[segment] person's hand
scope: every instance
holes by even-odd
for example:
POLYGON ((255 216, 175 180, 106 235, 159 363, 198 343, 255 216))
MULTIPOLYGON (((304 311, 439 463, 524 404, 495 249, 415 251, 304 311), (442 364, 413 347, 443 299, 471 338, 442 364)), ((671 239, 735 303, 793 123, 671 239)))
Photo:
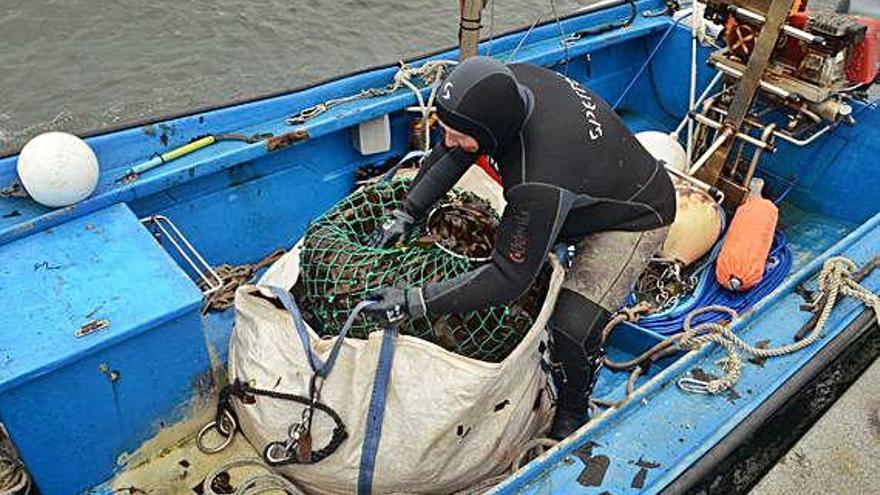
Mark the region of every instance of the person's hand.
POLYGON ((382 248, 386 248, 392 246, 401 241, 407 236, 412 229, 415 219, 411 216, 402 210, 394 210, 391 214, 391 218, 372 233, 369 243, 371 247, 382 248))
POLYGON ((420 288, 405 289, 383 287, 369 294, 367 299, 374 302, 362 310, 384 326, 397 324, 407 317, 414 318, 425 316, 425 307, 420 288))

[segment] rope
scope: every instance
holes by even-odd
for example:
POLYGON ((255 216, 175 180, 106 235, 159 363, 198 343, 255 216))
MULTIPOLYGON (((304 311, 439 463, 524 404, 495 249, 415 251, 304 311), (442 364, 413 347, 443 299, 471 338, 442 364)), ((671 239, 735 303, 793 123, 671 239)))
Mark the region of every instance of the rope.
POLYGON ((528 29, 521 38, 517 45, 514 49, 508 56, 505 61, 505 64, 510 63, 514 60, 518 52, 535 27, 542 18, 540 13, 535 19, 528 29))
POLYGON ((704 323, 694 328, 690 328, 691 318, 700 312, 723 310, 728 312, 736 319, 736 311, 720 306, 709 306, 692 312, 685 321, 685 331, 680 335, 678 345, 685 350, 696 349, 709 342, 715 342, 724 347, 728 355, 723 361, 726 376, 707 381, 690 377, 679 379, 678 386, 688 392, 715 394, 725 391, 732 387, 740 377, 742 361, 737 349, 756 357, 767 358, 784 356, 798 351, 814 343, 820 336, 840 296, 849 296, 861 302, 866 306, 873 309, 880 324, 880 297, 850 278, 858 269, 852 260, 839 256, 826 259, 818 278, 820 298, 824 298, 817 322, 808 336, 802 340, 773 348, 763 349, 752 346, 738 337, 725 325, 717 323, 704 323))
POLYGON ((560 18, 557 12, 554 0, 549 0, 551 10, 555 20, 555 23, 559 32, 558 39, 564 51, 564 71, 563 75, 567 76, 568 67, 570 59, 569 54, 568 43, 566 42, 567 36, 560 20, 560 18))
MULTIPOLYGON (((625 98, 646 69, 651 63, 654 57, 673 30, 682 20, 690 16, 691 12, 677 19, 674 23, 669 26, 651 52, 647 57, 632 79, 628 84, 612 106, 612 110, 616 110, 620 104, 625 98)), ((634 3, 631 3, 634 9, 634 3)))
MULTIPOLYGON (((418 67, 413 67, 402 61, 390 84, 382 88, 368 88, 352 95, 327 100, 302 110, 287 120, 288 125, 301 125, 334 107, 357 100, 373 98, 388 95, 405 86, 413 92, 416 98, 424 120, 432 110, 431 106, 439 84, 445 74, 448 67, 456 65, 457 61, 447 60, 430 60, 418 67), (431 92, 427 105, 421 93, 421 89, 411 81, 419 78, 426 87, 431 86, 431 92)), ((426 137, 426 144, 430 139, 426 137)))
MULTIPOLYGON (((739 350, 756 357, 765 358, 778 357, 796 352, 814 343, 820 336, 835 304, 841 295, 855 298, 874 310, 880 323, 880 297, 859 284, 856 280, 864 269, 857 272, 855 263, 845 257, 833 257, 826 260, 818 277, 819 287, 814 302, 814 310, 821 308, 815 325, 807 337, 792 344, 767 349, 755 347, 742 340, 728 328, 730 322, 734 321, 739 317, 737 311, 731 307, 715 304, 700 307, 688 313, 683 323, 684 330, 667 338, 633 359, 623 362, 615 362, 604 358, 603 365, 614 372, 630 371, 625 397, 621 400, 590 399, 591 407, 620 407, 629 401, 635 389, 636 380, 646 372, 650 365, 674 353, 696 349, 707 343, 714 342, 722 346, 727 352, 727 357, 721 361, 726 373, 723 377, 707 381, 689 377, 679 379, 677 383, 683 390, 695 393, 717 394, 726 391, 736 383, 741 375, 742 361, 739 350), (729 321, 706 321, 694 326, 694 321, 704 313, 725 313, 730 317, 729 321)), ((603 330, 603 342, 617 325, 624 321, 635 322, 643 312, 636 307, 621 309, 603 330)))
POLYGON ((284 477, 272 472, 270 468, 260 458, 251 457, 237 459, 224 463, 209 474, 202 483, 203 495, 221 495, 213 490, 213 483, 220 475, 232 469, 246 467, 259 467, 265 469, 268 473, 251 476, 242 482, 235 491, 233 495, 255 495, 275 490, 280 490, 289 495, 305 495, 305 492, 284 477))
POLYGON ((0 447, 0 495, 25 495, 30 492, 31 484, 30 478, 21 460, 6 448, 0 447))
MULTIPOLYGON (((257 272, 263 268, 267 267, 282 257, 287 252, 283 249, 277 249, 255 264, 246 264, 234 266, 229 264, 224 264, 214 267, 215 271, 223 282, 221 288, 210 295, 204 303, 202 313, 206 313, 211 310, 216 311, 223 311, 233 306, 235 293, 239 286, 252 282, 257 272)), ((205 290, 207 284, 199 279, 200 289, 205 290)))

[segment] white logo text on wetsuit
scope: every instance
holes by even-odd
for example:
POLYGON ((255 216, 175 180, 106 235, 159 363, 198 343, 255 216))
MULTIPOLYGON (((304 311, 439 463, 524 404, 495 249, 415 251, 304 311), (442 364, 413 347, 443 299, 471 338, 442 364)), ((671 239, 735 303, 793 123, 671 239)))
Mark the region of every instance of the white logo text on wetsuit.
POLYGON ((602 125, 595 113, 597 106, 589 92, 575 81, 567 77, 562 76, 565 81, 569 84, 572 90, 579 99, 581 104, 581 109, 587 124, 587 133, 591 141, 594 141, 602 137, 604 133, 602 125))

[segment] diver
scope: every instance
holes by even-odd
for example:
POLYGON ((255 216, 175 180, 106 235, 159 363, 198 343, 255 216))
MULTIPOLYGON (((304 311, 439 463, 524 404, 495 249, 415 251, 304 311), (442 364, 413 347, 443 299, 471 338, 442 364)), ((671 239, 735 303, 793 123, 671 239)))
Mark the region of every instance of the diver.
POLYGON ((414 223, 442 198, 481 154, 489 155, 502 180, 506 202, 490 262, 461 276, 422 287, 382 288, 370 297, 378 302, 366 310, 383 322, 470 311, 513 302, 533 283, 554 244, 564 242, 577 246, 548 326, 550 331, 551 371, 557 391, 556 411, 549 436, 564 439, 589 420, 589 400, 603 356, 601 330, 620 307, 651 257, 660 249, 675 216, 676 204, 674 188, 665 168, 646 151, 604 100, 588 89, 561 74, 527 64, 505 65, 489 57, 475 57, 460 63, 439 86, 436 113, 445 135, 424 159, 402 207, 374 233, 373 245, 387 247, 405 238, 414 223))

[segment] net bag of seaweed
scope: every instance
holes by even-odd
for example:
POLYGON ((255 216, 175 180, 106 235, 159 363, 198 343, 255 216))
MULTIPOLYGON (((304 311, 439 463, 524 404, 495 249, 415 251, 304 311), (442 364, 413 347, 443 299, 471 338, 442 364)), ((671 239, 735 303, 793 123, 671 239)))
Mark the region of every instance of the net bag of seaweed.
MULTIPOLYGON (((545 328, 563 278, 563 269, 552 259, 539 290, 541 297, 502 308, 428 321, 407 322, 395 330, 379 328, 364 317, 349 321, 347 337, 338 339, 339 331, 366 291, 395 281, 403 284, 456 275, 470 266, 441 246, 415 245, 385 254, 395 258, 382 261, 376 252, 359 253, 365 243, 359 237, 374 227, 357 223, 382 221, 382 214, 404 197, 406 181, 369 186, 354 193, 312 224, 301 242, 269 269, 258 284, 239 287, 235 302, 235 323, 229 350, 229 381, 238 384, 239 395, 230 401, 238 423, 247 438, 277 470, 310 492, 333 494, 368 493, 451 493, 468 488, 507 469, 511 457, 548 424, 550 404, 541 363, 545 328), (354 229, 347 233, 320 231, 329 224, 354 229)), ((502 201, 500 187, 487 195, 484 178, 476 177, 485 199, 494 204, 502 201)), ((474 178, 472 169, 457 186, 462 191, 474 178)))

